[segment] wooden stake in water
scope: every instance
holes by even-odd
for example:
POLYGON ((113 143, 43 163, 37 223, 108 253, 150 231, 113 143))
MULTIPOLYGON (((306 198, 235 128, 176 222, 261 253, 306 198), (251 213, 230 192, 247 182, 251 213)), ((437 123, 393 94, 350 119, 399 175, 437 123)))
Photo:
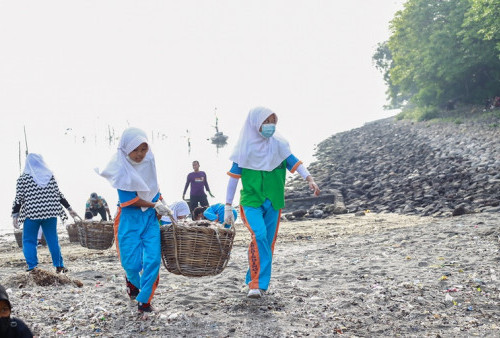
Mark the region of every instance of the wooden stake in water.
POLYGON ((19 171, 21 175, 21 148, 20 143, 22 142, 18 141, 18 146, 19 154, 18 152, 19 162, 19 171))
POLYGON ((25 155, 27 156, 29 152, 28 150, 28 146, 26 132, 25 126, 23 126, 24 132, 25 144, 26 148, 25 151, 25 155))

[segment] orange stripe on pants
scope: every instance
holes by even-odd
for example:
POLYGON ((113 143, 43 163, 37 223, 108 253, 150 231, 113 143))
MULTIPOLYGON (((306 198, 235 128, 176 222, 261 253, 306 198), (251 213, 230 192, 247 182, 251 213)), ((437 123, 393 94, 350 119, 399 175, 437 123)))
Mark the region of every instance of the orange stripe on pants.
POLYGON ((246 217, 242 206, 240 206, 240 213, 244 224, 251 233, 251 241, 249 245, 248 251, 248 255, 249 269, 251 278, 251 282, 248 284, 250 289, 258 289, 259 287, 258 283, 258 279, 260 271, 260 260, 258 248, 256 240, 255 234, 249 224, 246 217))
POLYGON ((121 208, 119 206, 118 209, 117 213, 115 217, 114 224, 114 236, 116 248, 117 250, 118 260, 120 260, 120 252, 118 240, 118 230, 120 219, 121 212, 121 208))

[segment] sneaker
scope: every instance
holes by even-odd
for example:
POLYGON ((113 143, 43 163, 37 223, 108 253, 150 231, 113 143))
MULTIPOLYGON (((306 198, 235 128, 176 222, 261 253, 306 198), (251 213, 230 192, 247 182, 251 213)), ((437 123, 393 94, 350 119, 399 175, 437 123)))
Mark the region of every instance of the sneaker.
POLYGON ((138 306, 138 311, 141 313, 150 313, 154 311, 150 303, 140 303, 139 301, 138 306))
POLYGON ((41 247, 42 245, 42 244, 41 240, 38 240, 37 245, 37 247, 41 247))
POLYGON ((68 269, 64 267, 56 267, 56 273, 64 273, 68 272, 68 269))
POLYGON ((247 296, 248 298, 252 298, 257 299, 262 297, 262 293, 260 289, 250 289, 247 296))
POLYGON ((139 289, 133 285, 125 276, 126 282, 126 290, 131 300, 135 300, 137 296, 139 293, 139 289))
POLYGON ((32 267, 34 268, 29 269, 31 268, 27 268, 26 271, 27 272, 32 272, 38 268, 36 267, 32 267))

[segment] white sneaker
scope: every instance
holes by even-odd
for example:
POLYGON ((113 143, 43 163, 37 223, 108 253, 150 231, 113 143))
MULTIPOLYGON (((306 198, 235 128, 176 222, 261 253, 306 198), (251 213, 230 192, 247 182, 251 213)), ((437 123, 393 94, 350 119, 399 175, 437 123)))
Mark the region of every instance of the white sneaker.
POLYGON ((253 298, 257 299, 262 297, 262 294, 260 289, 250 289, 247 296, 249 298, 253 298))

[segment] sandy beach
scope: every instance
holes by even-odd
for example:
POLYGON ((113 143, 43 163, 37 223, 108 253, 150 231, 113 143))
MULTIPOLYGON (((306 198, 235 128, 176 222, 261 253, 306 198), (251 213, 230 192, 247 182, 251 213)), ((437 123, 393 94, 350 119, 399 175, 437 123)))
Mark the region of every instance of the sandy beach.
MULTIPOLYGON (((276 247, 271 286, 263 299, 247 299, 244 277, 247 266, 247 245, 250 235, 242 225, 237 225, 231 260, 225 270, 217 276, 190 278, 169 273, 162 264, 160 283, 152 303, 157 312, 145 319, 138 315, 136 303, 129 300, 125 290, 124 275, 114 248, 102 251, 83 248, 77 243, 70 243, 65 228, 59 231, 63 256, 69 271, 66 275, 75 283, 38 286, 25 270, 24 257, 12 234, 2 235, 0 242, 0 282, 8 289, 13 307, 13 315, 23 319, 37 336, 163 337, 167 336, 228 337, 272 337, 329 336, 340 334, 350 337, 401 336, 463 337, 467 336, 498 337, 500 333, 500 215, 496 213, 473 214, 450 218, 438 218, 367 213, 366 216, 342 215, 322 219, 282 222, 276 247)), ((39 268, 54 272, 47 247, 39 249, 39 268)))

